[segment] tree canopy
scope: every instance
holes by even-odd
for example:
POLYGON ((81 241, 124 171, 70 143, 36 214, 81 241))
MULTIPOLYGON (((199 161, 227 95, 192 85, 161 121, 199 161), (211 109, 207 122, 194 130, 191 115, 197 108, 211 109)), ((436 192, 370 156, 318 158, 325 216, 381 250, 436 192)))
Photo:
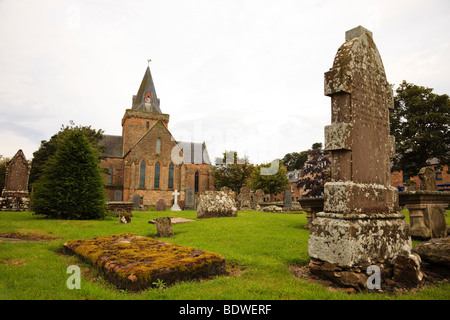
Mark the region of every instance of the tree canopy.
POLYGON ((313 149, 308 151, 309 158, 300 172, 300 177, 299 181, 297 185, 298 189, 304 188, 307 193, 303 196, 310 197, 315 197, 322 196, 324 192, 324 185, 326 181, 330 179, 330 174, 329 169, 331 162, 328 156, 328 153, 321 148, 323 144, 317 143, 313 145, 313 149))
POLYGON ((277 161, 267 164, 263 164, 256 166, 251 176, 249 185, 250 189, 254 190, 261 189, 267 194, 275 195, 280 193, 284 191, 289 183, 289 179, 287 177, 287 172, 284 167, 282 161, 277 161), (261 171, 267 171, 270 174, 265 174, 261 171), (265 168, 266 170, 261 170, 265 168))
POLYGON ((214 185, 217 190, 225 186, 230 188, 235 192, 239 193, 241 188, 246 185, 251 174, 254 168, 247 158, 239 158, 236 151, 225 151, 223 154, 223 158, 218 161, 215 166, 212 166, 212 171, 214 178, 214 185))
POLYGON ((432 88, 428 88, 403 81, 396 90, 396 94, 394 98, 394 108, 390 113, 390 126, 391 134, 396 138, 396 155, 393 161, 392 171, 403 170, 404 174, 408 176, 416 176, 421 167, 427 166, 427 161, 433 158, 438 158, 441 166, 450 164, 450 136, 449 132, 450 124, 450 101, 449 96, 445 94, 441 95, 434 94, 432 88))
POLYGON ((91 128, 91 126, 75 126, 71 120, 68 126, 62 125, 60 131, 52 136, 49 141, 43 140, 38 150, 36 150, 33 154, 29 179, 30 188, 43 172, 45 164, 55 153, 57 149, 59 142, 70 132, 74 131, 83 133, 88 139, 94 149, 98 154, 103 151, 103 147, 98 145, 99 141, 103 138, 103 130, 96 130, 91 128))
POLYGON ((94 219, 103 218, 105 214, 105 196, 103 186, 102 172, 99 166, 99 162, 97 152, 91 145, 84 133, 77 131, 69 131, 58 144, 55 154, 49 159, 42 172, 39 178, 35 183, 34 190, 31 201, 31 208, 36 214, 59 219, 94 219))

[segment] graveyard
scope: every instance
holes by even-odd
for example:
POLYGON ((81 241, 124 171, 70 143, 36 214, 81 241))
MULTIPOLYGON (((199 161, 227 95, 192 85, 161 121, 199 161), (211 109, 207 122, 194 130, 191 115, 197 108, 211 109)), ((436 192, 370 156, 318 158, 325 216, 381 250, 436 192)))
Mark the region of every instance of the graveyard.
MULTIPOLYGON (((374 291, 367 290, 356 293, 305 277, 305 273, 310 259, 307 252, 310 231, 304 228, 307 222, 305 213, 278 213, 255 211, 239 211, 237 217, 198 219, 195 211, 178 212, 134 211, 131 223, 121 224, 116 217, 108 217, 103 220, 86 221, 45 219, 28 212, 0 212, 0 285, 0 299, 47 299, 51 300, 68 299, 112 299, 116 300, 165 299, 169 300, 226 299, 253 300, 354 299, 398 299, 402 300, 421 299, 449 299, 450 284, 445 281, 424 285, 418 288, 374 291), (121 289, 107 281, 93 265, 74 256, 63 254, 63 243, 75 240, 106 236, 124 233, 131 233, 182 246, 186 246, 219 254, 226 259, 226 274, 200 279, 188 280, 169 285, 161 281, 146 289, 138 292, 121 289), (166 238, 157 238, 156 227, 149 220, 167 216, 184 218, 194 221, 187 223, 173 224, 174 235, 166 238), (79 265, 81 272, 80 289, 69 290, 66 283, 70 275, 66 269, 72 265, 79 265)), ((420 241, 413 241, 416 246, 420 241)), ((449 220, 447 211, 447 225, 449 220)))
MULTIPOLYGON (((284 188, 282 203, 264 203, 264 190, 245 186, 232 190, 227 185, 218 190, 213 186, 210 172, 202 175, 210 166, 205 144, 200 145, 201 156, 196 162, 193 154, 177 167, 167 160, 167 180, 160 175, 164 157, 176 146, 178 154, 195 150, 194 142, 182 149, 167 131, 167 119, 149 97, 141 105, 133 97, 133 107, 142 109, 127 110, 125 120, 136 116, 144 131, 143 118, 156 121, 151 127, 148 121, 141 141, 149 140, 140 148, 124 138, 124 155, 118 168, 130 167, 126 186, 113 185, 115 168, 109 166, 107 179, 111 197, 106 198, 97 153, 83 133, 70 133, 64 137, 35 187, 28 207, 28 176, 31 168, 20 149, 8 165, 0 210, 0 299, 32 300, 36 299, 59 300, 323 300, 446 300, 450 299, 449 249, 450 193, 437 191, 436 174, 432 168, 420 168, 420 190, 402 193, 390 183, 391 159, 397 155, 395 137, 390 135, 389 110, 394 108, 393 90, 387 80, 383 65, 371 31, 359 26, 345 32, 345 42, 339 47, 331 68, 324 75, 324 94, 331 98, 331 124, 324 127, 325 149, 331 156, 330 178, 324 184, 323 195, 314 201, 293 201, 291 190, 284 188), (153 182, 146 176, 148 164, 154 165, 153 182), (158 136, 150 137, 150 133, 157 129, 158 136), (142 161, 142 153, 151 158, 142 161)), ((141 87, 139 99, 144 99, 145 84, 152 79, 148 68, 141 87)), ((259 175, 275 176, 271 165, 259 175)))

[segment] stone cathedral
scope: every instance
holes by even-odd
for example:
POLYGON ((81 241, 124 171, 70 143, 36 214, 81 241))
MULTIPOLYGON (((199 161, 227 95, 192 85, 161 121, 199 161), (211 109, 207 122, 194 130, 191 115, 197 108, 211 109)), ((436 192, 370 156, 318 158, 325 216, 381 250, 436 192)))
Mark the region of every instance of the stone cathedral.
POLYGON ((186 188, 192 188, 196 195, 206 190, 213 190, 213 180, 210 161, 205 143, 184 142, 178 141, 173 137, 168 128, 169 114, 162 113, 160 106, 160 100, 157 96, 150 69, 148 66, 137 94, 133 95, 131 109, 126 109, 121 122, 122 126, 122 136, 105 135, 101 143, 105 148, 100 166, 108 171, 105 177, 105 189, 107 200, 112 201, 135 201, 138 196, 142 207, 154 206, 159 199, 164 199, 167 204, 172 204, 174 197, 174 189, 180 192, 179 200, 184 200, 186 188))

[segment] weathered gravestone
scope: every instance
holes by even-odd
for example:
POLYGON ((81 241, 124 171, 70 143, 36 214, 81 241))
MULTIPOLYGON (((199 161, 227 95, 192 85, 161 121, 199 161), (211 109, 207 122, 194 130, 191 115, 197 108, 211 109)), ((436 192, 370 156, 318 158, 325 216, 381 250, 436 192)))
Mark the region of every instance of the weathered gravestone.
POLYGON ((292 194, 290 190, 288 189, 284 191, 283 200, 283 211, 290 211, 292 207, 292 194))
POLYGON ((22 150, 18 150, 18 151, 11 160, 7 163, 5 179, 5 185, 0 198, 0 210, 17 211, 22 211, 27 210, 29 206, 29 202, 28 181, 31 165, 27 160, 22 150))
POLYGON ((252 202, 250 189, 247 187, 242 187, 240 191, 240 193, 238 197, 238 204, 239 210, 252 210, 252 202))
POLYGON ((185 190, 185 198, 184 209, 187 210, 195 210, 195 202, 194 191, 191 187, 187 187, 185 190))
POLYGON ((203 218, 226 217, 237 217, 237 209, 234 201, 229 195, 229 194, 223 191, 204 191, 198 198, 199 203, 197 209, 197 218, 203 218))
POLYGON ((136 210, 141 210, 141 196, 138 194, 133 194, 133 210, 138 211, 136 210))
POLYGON ((262 209, 261 208, 260 203, 261 205, 264 201, 264 197, 265 195, 263 190, 259 189, 255 191, 254 196, 253 205, 253 209, 258 211, 262 209))
POLYGON ((331 96, 332 124, 325 127, 325 149, 331 152, 331 182, 325 183, 324 198, 324 212, 319 212, 312 223, 307 253, 312 257, 311 261, 318 266, 320 261, 335 265, 340 269, 360 266, 363 271, 370 264, 394 258, 398 255, 409 256, 411 248, 411 241, 408 225, 399 211, 398 200, 398 190, 390 185, 390 157, 394 156, 395 142, 393 137, 389 135, 389 108, 393 108, 393 92, 387 80, 381 59, 372 37, 372 33, 361 26, 346 32, 346 41, 339 49, 334 60, 333 66, 325 75, 325 95, 331 96))
POLYGON ((122 197, 123 195, 122 190, 116 190, 114 194, 114 201, 122 201, 122 197))
POLYGON ((170 237, 174 235, 174 234, 170 217, 161 217, 156 219, 156 226, 157 236, 160 237, 170 237))
POLYGON ((164 199, 159 199, 156 203, 156 205, 155 210, 158 211, 166 211, 166 204, 164 199))
POLYGON ((421 168, 418 174, 419 178, 421 182, 421 186, 420 188, 421 190, 432 191, 438 191, 438 190, 435 177, 436 177, 435 170, 430 167, 424 167, 422 168, 421 168))

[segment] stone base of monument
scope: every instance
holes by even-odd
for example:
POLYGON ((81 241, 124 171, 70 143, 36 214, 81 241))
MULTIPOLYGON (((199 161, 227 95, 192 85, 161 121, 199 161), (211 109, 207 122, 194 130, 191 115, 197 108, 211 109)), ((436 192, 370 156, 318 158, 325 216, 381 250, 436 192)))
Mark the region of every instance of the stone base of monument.
POLYGON ((4 191, 3 193, 3 197, 0 197, 0 211, 25 211, 29 210, 29 204, 30 200, 28 196, 28 192, 16 192, 8 194, 7 195, 4 191))
POLYGON ((419 255, 414 254, 410 254, 405 256, 397 256, 392 259, 378 261, 377 263, 367 264, 361 266, 345 267, 316 259, 311 259, 308 267, 312 275, 319 277, 321 279, 327 280, 340 287, 353 289, 357 291, 370 290, 377 289, 375 290, 391 291, 395 288, 411 288, 419 286, 423 284, 424 276, 420 266, 421 262, 419 255), (379 282, 377 287, 377 280, 379 282), (377 275, 373 276, 376 272, 377 275))
POLYGON ((404 221, 404 217, 401 213, 379 214, 343 214, 320 212, 312 223, 311 228, 308 246, 308 253, 311 257, 350 267, 363 264, 372 261, 375 257, 378 259, 387 259, 392 258, 402 252, 409 253, 411 248, 411 240, 409 230, 409 225, 404 221))
POLYGON ((71 241, 64 244, 63 248, 64 254, 74 254, 91 263, 104 275, 105 279, 120 288, 132 291, 140 291, 162 282, 165 286, 180 281, 184 281, 218 275, 226 274, 225 259, 216 253, 196 249, 192 247, 185 247, 130 233, 124 233, 115 235, 71 241))
POLYGON ((420 271, 420 258, 411 255, 411 241, 409 227, 401 213, 370 214, 343 214, 320 212, 312 223, 308 247, 308 254, 312 257, 309 267, 312 274, 318 275, 339 285, 356 289, 362 289, 367 288, 367 280, 369 276, 366 272, 367 268, 372 265, 378 266, 381 271, 381 277, 387 284, 392 285, 395 281, 405 285, 419 285, 423 277, 420 271))

